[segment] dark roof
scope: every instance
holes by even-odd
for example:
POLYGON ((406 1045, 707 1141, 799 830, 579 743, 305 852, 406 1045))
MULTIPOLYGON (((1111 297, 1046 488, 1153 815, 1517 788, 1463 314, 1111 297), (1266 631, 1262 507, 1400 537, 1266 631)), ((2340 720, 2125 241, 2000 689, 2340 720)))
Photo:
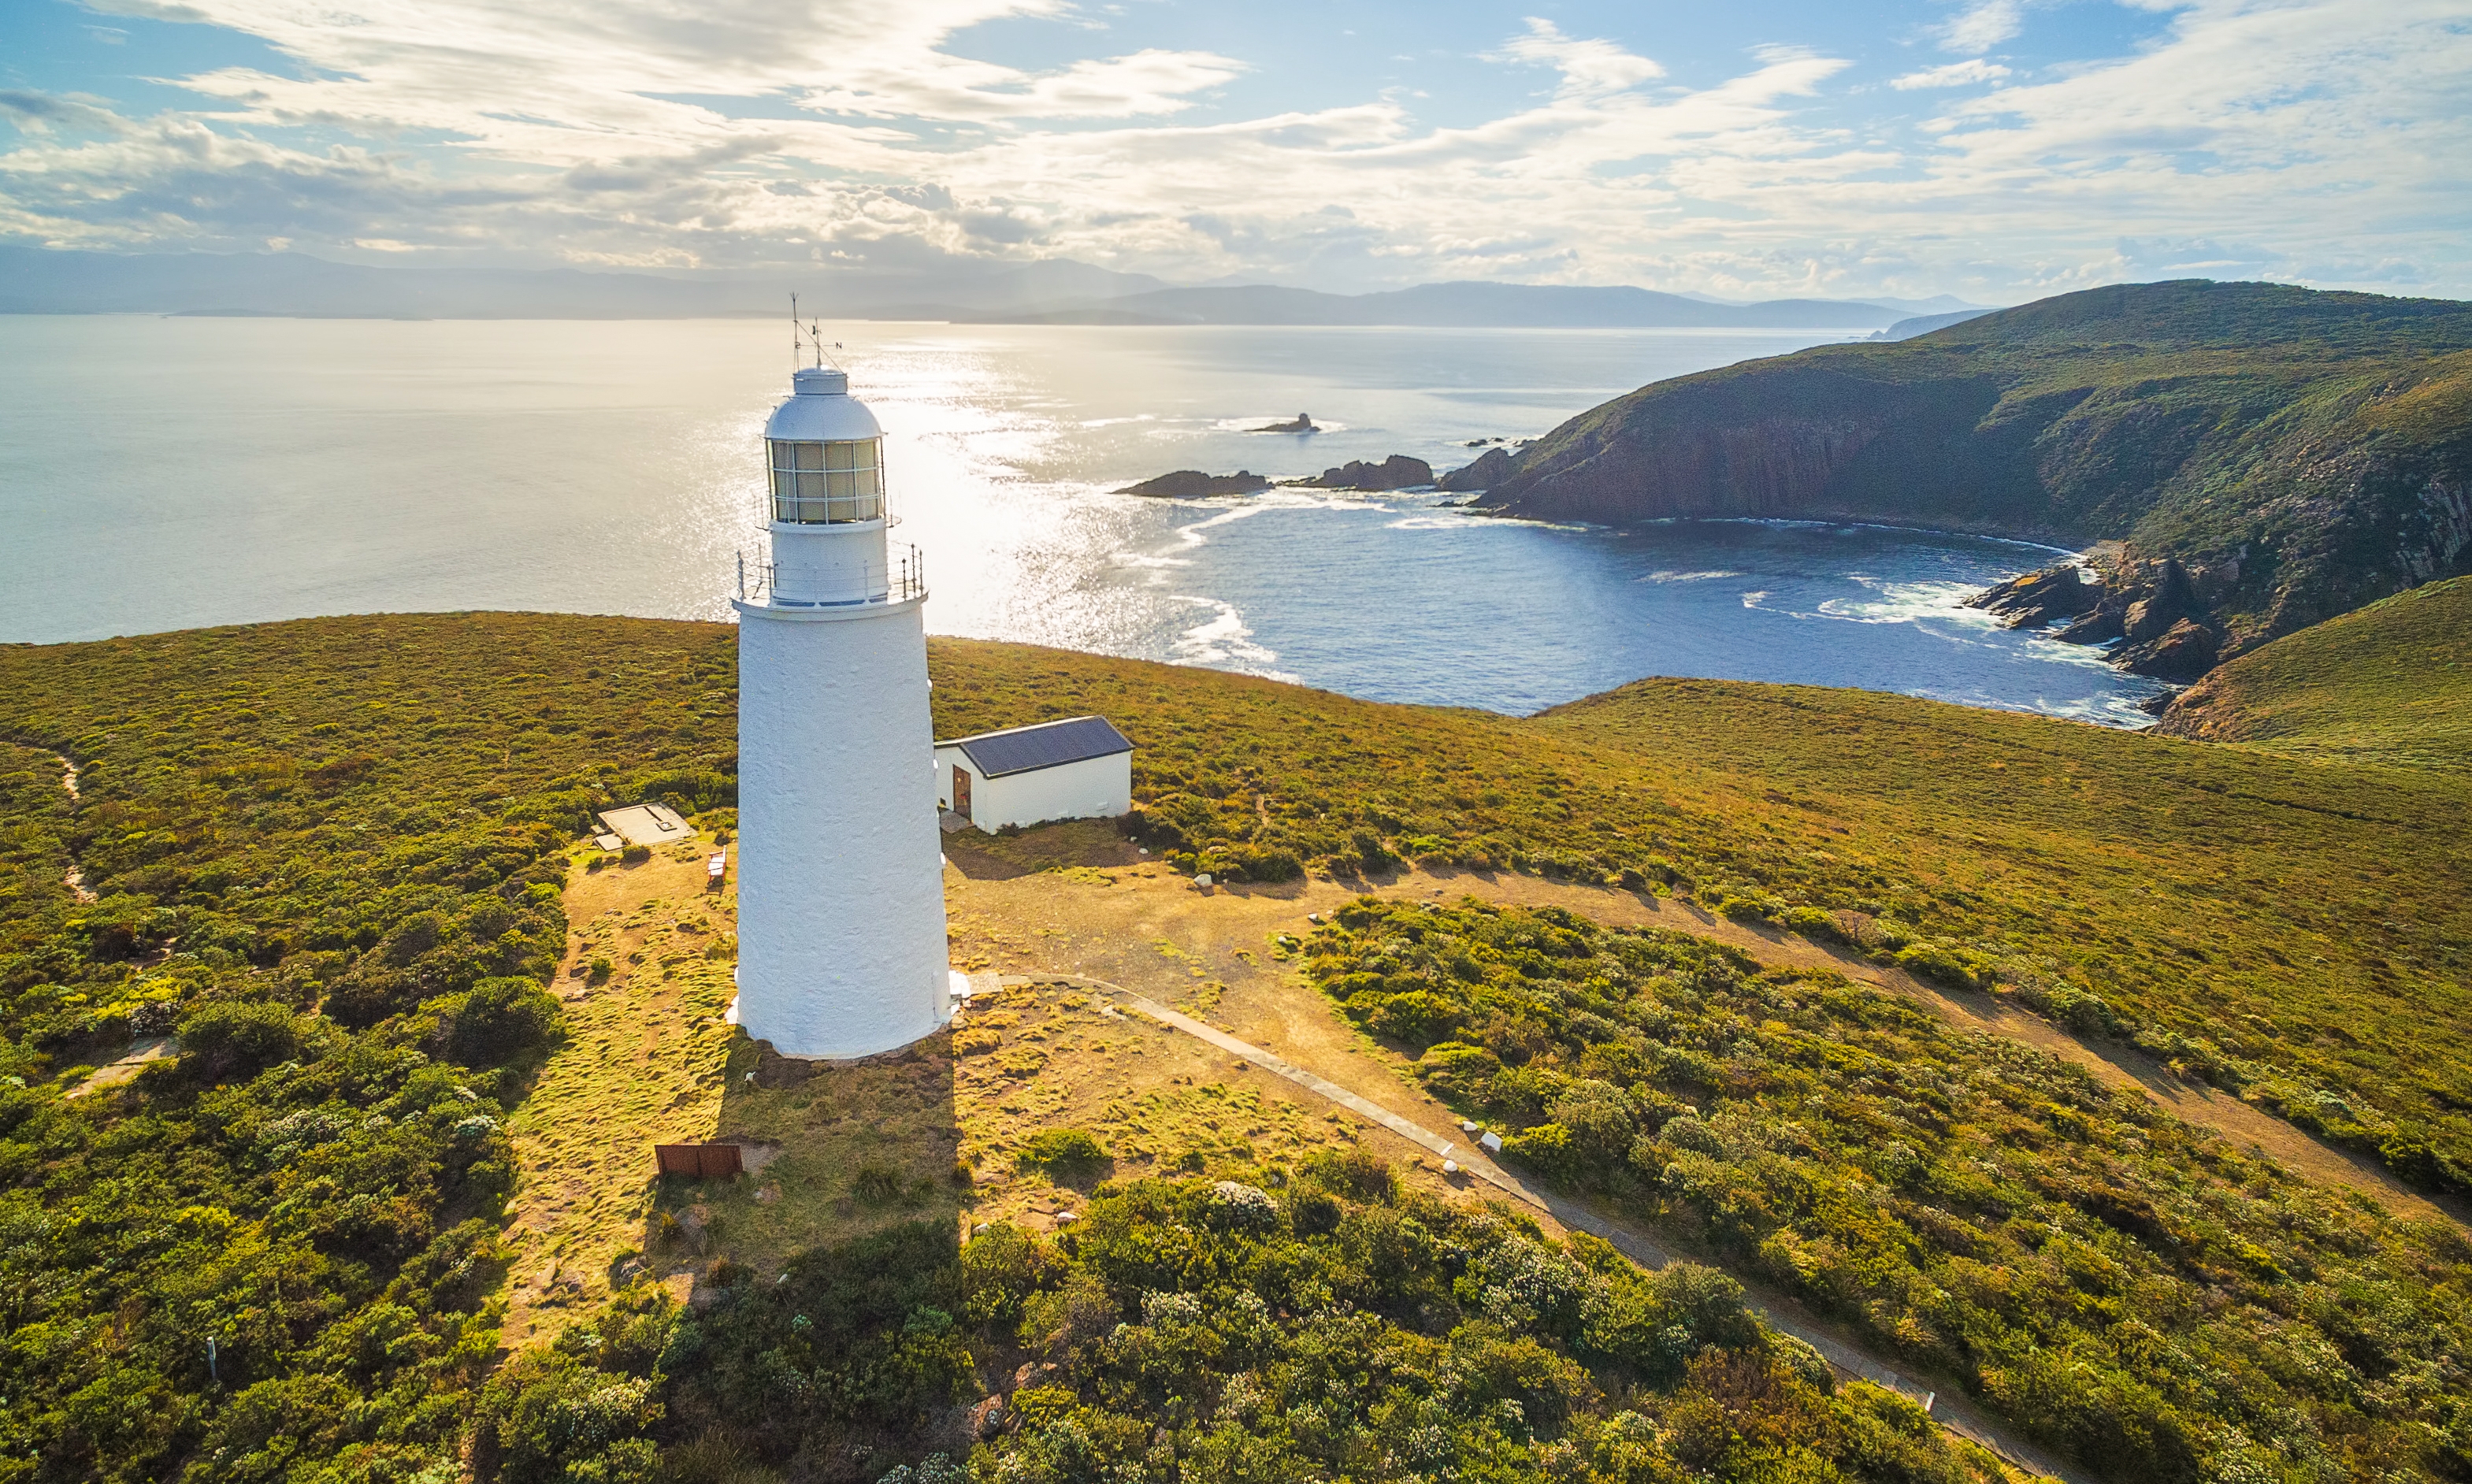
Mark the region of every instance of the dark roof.
POLYGON ((1133 751, 1133 743, 1103 717, 1085 716, 972 736, 937 743, 938 747, 959 746, 981 778, 995 778, 1133 751))

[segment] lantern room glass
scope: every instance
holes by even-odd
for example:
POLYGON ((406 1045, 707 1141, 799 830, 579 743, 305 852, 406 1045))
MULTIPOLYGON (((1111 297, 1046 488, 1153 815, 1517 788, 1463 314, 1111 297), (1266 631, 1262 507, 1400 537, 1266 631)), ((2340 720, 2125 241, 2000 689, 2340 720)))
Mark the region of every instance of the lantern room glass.
POLYGON ((840 441, 768 440, 771 454, 773 520, 780 523, 823 524, 873 521, 882 518, 881 439, 840 441))

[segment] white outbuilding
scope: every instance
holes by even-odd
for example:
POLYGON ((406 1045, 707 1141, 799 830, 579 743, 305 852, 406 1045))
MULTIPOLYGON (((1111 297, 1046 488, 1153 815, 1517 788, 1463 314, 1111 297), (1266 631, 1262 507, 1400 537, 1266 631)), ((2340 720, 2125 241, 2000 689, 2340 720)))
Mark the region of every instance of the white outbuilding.
POLYGON ((1083 716, 940 742, 934 746, 939 806, 991 835, 1008 825, 1024 826, 1064 819, 1120 816, 1131 811, 1131 742, 1103 717, 1083 716))

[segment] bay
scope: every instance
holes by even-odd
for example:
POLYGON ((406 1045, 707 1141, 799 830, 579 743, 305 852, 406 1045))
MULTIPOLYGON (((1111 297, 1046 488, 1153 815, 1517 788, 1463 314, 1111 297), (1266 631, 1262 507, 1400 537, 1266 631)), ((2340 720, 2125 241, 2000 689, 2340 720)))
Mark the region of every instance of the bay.
MULTIPOLYGON (((1116 495, 1120 486, 1177 467, 1292 476, 1405 452, 1445 468, 1474 458, 1473 439, 1533 436, 1581 409, 1647 382, 1838 338, 1822 333, 1328 328, 977 326, 844 323, 825 332, 887 430, 893 506, 928 562, 930 629, 1262 672, 1366 696, 1527 712, 1650 674, 1701 675, 1866 687, 2130 725, 2153 684, 2109 671, 2093 651, 2006 631, 1957 604, 1963 593, 2055 558, 2050 550, 1981 538, 1828 524, 1696 522, 1610 530, 1470 517, 1435 495, 1359 497, 1298 491, 1191 504, 1116 495), (1301 411, 1324 430, 1309 436, 1248 432, 1301 411)), ((788 327, 760 321, 353 321, 116 317, 0 317, 0 640, 43 642, 329 613, 500 608, 726 619, 737 554, 760 548, 760 423, 788 387, 788 327)))

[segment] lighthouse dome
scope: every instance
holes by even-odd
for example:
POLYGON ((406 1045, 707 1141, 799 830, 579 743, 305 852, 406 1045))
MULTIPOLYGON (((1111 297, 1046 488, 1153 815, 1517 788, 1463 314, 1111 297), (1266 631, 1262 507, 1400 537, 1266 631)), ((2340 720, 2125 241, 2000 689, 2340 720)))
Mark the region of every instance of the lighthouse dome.
POLYGON ((832 442, 880 438, 881 428, 866 405, 848 395, 846 373, 829 366, 798 369, 794 375, 795 394, 772 412, 763 436, 772 441, 832 442))

